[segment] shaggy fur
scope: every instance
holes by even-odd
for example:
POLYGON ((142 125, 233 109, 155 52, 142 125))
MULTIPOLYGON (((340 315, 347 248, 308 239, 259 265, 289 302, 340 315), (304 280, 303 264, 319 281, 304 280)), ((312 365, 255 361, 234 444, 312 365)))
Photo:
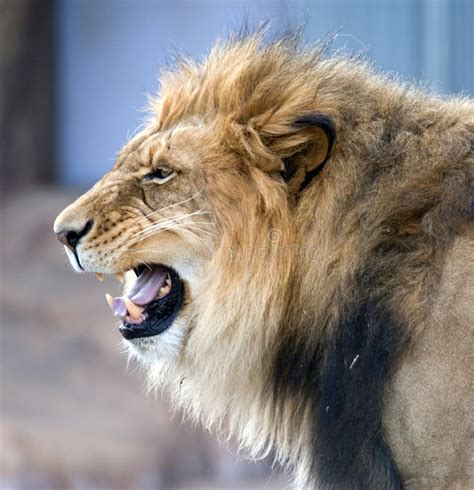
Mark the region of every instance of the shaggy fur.
POLYGON ((93 217, 95 226, 81 251, 86 270, 117 272, 143 262, 160 262, 174 267, 186 282, 187 299, 175 325, 165 335, 173 338, 172 349, 161 336, 129 344, 132 351, 147 362, 153 386, 167 387, 176 404, 220 434, 236 436, 250 456, 262 456, 274 449, 278 460, 293 471, 298 488, 376 489, 417 488, 469 488, 474 482, 470 460, 472 412, 472 332, 474 296, 474 215, 473 176, 474 103, 462 98, 439 98, 375 73, 364 61, 342 57, 326 57, 321 49, 302 46, 292 35, 266 44, 261 34, 219 43, 204 62, 181 61, 175 70, 162 74, 160 95, 151 101, 151 116, 145 128, 122 150, 111 173, 58 217, 58 227, 93 217), (152 188, 140 178, 163 160, 178 172, 176 179, 152 188), (141 240, 134 239, 145 228, 144 217, 153 223, 174 223, 141 240), (187 228, 176 226, 176 219, 185 212, 187 228))

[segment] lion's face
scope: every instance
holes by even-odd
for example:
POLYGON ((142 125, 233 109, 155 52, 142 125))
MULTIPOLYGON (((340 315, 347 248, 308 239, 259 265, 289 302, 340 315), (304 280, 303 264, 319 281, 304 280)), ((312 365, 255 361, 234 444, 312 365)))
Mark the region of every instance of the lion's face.
MULTIPOLYGON (((56 217, 54 228, 77 272, 125 275, 123 296, 106 298, 115 316, 120 319, 120 331, 134 352, 153 362, 169 355, 175 359, 186 350, 188 365, 200 358, 209 359, 209 351, 224 339, 230 353, 241 361, 245 355, 235 347, 261 337, 262 344, 270 342, 289 300, 293 250, 302 234, 295 231, 294 209, 305 197, 301 195, 319 172, 331 153, 334 131, 332 120, 322 112, 307 110, 305 101, 314 99, 313 88, 297 103, 290 103, 295 92, 287 81, 276 79, 270 85, 280 87, 279 91, 268 90, 266 76, 279 66, 279 53, 278 49, 260 60, 256 50, 255 66, 235 65, 233 56, 226 54, 224 64, 213 61, 212 55, 201 71, 187 65, 163 78, 159 97, 151 105, 152 118, 147 126, 122 149, 113 168, 90 190, 56 217), (256 80, 261 77, 264 96, 247 80, 256 80), (261 62, 269 66, 261 70, 261 62)), ((261 356, 243 363, 247 368, 255 363, 261 367, 261 356)))
MULTIPOLYGON (((218 120, 210 124, 195 122, 177 124, 171 130, 152 124, 132 139, 121 151, 113 168, 93 187, 57 217, 54 228, 76 272, 95 272, 100 279, 103 274, 116 274, 119 279, 125 278, 123 296, 105 295, 113 313, 120 321, 120 330, 133 352, 143 359, 153 361, 177 357, 188 340, 188 336, 199 321, 207 328, 229 325, 247 327, 253 320, 245 318, 259 302, 262 315, 266 315, 269 302, 278 302, 279 295, 272 293, 277 283, 284 289, 289 258, 282 243, 275 244, 274 236, 288 237, 290 227, 289 190, 293 182, 304 181, 304 172, 295 171, 293 181, 286 182, 282 171, 282 159, 271 155, 263 163, 247 158, 226 144, 233 130, 218 120)), ((290 137, 299 136, 306 129, 290 129, 290 137)))
POLYGON ((75 270, 97 273, 99 278, 104 274, 125 275, 124 295, 116 298, 107 297, 113 312, 121 320, 121 334, 138 352, 153 357, 170 351, 177 353, 190 327, 194 299, 198 294, 217 239, 216 221, 212 204, 212 191, 218 174, 220 185, 232 187, 232 179, 239 178, 232 167, 231 157, 224 155, 207 130, 196 125, 178 127, 171 131, 164 131, 148 128, 126 145, 120 153, 114 166, 94 187, 63 211, 56 219, 54 226, 75 270))

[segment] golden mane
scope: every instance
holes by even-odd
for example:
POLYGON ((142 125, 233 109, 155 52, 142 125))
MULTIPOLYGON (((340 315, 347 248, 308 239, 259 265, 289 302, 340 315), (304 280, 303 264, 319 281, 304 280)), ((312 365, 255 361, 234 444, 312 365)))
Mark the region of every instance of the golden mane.
MULTIPOLYGON (((185 122, 211 127, 214 140, 202 142, 210 147, 209 161, 222 158, 222 150, 235 158, 236 170, 248 173, 249 187, 231 187, 216 171, 207 190, 220 223, 221 243, 211 265, 205 294, 197 311, 198 325, 209 325, 205 337, 190 339, 190 347, 174 374, 188 386, 176 390, 171 380, 171 390, 180 404, 213 428, 226 428, 255 456, 276 445, 278 458, 300 468, 300 484, 308 486, 315 463, 308 449, 314 436, 309 428, 306 435, 299 427, 310 427, 316 408, 308 391, 317 387, 294 378, 299 362, 304 376, 313 377, 323 361, 311 358, 310 350, 322 350, 353 309, 367 300, 367 289, 375 308, 383 306, 395 327, 381 342, 393 343, 394 356, 387 360, 389 372, 409 338, 422 334, 427 325, 448 251, 459 234, 472 225, 473 133, 473 103, 466 99, 442 99, 373 72, 365 61, 343 57, 330 58, 318 47, 304 47, 292 36, 266 44, 261 33, 250 38, 220 42, 202 63, 186 60, 174 71, 163 74, 160 94, 151 104, 160 128, 171 128, 185 122), (333 120, 337 135, 332 159, 316 183, 299 195, 298 189, 288 197, 284 186, 270 184, 264 173, 278 172, 283 159, 308 146, 308 135, 291 129, 296 119, 318 112, 333 120), (280 366, 275 380, 275 361, 280 366), (189 372, 199 372, 189 379, 189 372)), ((167 372, 160 380, 178 379, 167 372)))

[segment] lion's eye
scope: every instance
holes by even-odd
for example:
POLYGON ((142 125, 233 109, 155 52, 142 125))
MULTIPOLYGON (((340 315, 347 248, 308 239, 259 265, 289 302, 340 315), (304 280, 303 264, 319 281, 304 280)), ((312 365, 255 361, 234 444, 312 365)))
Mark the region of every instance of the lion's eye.
POLYGON ((145 179, 149 180, 153 180, 160 184, 163 184, 172 178, 177 174, 174 170, 167 167, 157 167, 154 171, 149 173, 145 175, 145 179))

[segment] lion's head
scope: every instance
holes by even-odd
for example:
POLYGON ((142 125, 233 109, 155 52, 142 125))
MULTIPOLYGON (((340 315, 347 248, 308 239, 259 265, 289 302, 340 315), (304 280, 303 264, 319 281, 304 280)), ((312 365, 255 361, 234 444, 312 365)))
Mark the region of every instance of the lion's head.
MULTIPOLYGON (((312 54, 292 60, 293 66, 283 67, 283 44, 271 46, 261 51, 258 38, 216 48, 201 67, 185 60, 175 72, 163 75, 160 95, 152 101, 151 116, 145 127, 120 152, 113 168, 94 187, 63 211, 56 220, 54 228, 77 272, 126 275, 123 297, 107 297, 113 312, 122 322, 120 330, 134 352, 147 361, 162 362, 164 358, 187 356, 204 345, 214 348, 219 338, 228 337, 231 351, 244 342, 272 342, 271 325, 278 325, 287 305, 295 232, 292 210, 296 201, 329 156, 334 138, 334 127, 329 115, 307 106, 316 93, 304 77, 289 80, 288 73, 301 71, 305 64, 315 61, 312 54)), ((231 352, 222 351, 223 361, 231 352)), ((289 51, 284 59, 291 60, 289 51)))

